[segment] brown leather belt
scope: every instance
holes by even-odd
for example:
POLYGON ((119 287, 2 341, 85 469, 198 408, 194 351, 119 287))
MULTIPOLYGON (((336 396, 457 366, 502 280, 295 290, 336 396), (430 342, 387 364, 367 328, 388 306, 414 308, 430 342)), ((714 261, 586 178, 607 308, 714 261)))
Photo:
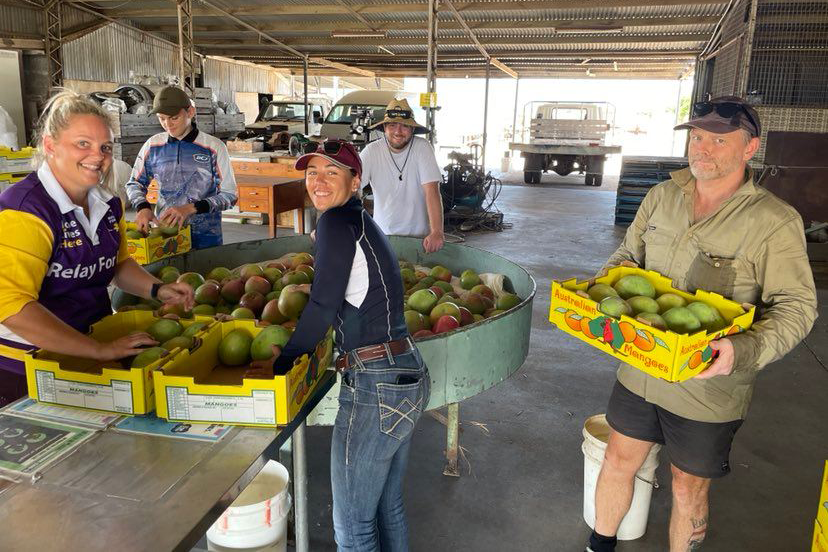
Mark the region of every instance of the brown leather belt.
POLYGON ((384 358, 389 358, 389 352, 391 356, 402 354, 413 349, 413 343, 409 337, 404 339, 396 340, 377 345, 368 346, 352 350, 348 353, 339 356, 335 364, 337 372, 343 372, 351 367, 353 363, 350 356, 354 355, 363 362, 367 362, 384 358))

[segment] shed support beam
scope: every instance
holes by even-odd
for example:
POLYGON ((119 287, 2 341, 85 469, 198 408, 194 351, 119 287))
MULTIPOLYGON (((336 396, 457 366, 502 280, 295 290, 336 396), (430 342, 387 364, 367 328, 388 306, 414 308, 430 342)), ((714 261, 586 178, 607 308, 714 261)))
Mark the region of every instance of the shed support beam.
POLYGON ((176 0, 177 4, 179 55, 179 84, 187 93, 191 98, 195 98, 195 74, 193 44, 192 0, 176 0))
POLYGON ((313 57, 308 60, 313 64, 321 65, 362 76, 372 78, 376 76, 374 72, 366 69, 362 69, 344 64, 332 61, 319 57, 313 57))
POLYGON ((63 86, 62 38, 61 13, 61 4, 62 0, 48 0, 44 3, 45 41, 45 46, 49 70, 49 77, 50 87, 54 88, 58 88, 63 86))
MULTIPOLYGON (((439 0, 429 0, 428 23, 428 48, 427 71, 427 92, 431 94, 436 93, 436 76, 437 54, 437 29, 438 19, 437 12, 439 8, 438 4, 439 0)), ((426 125, 430 131, 429 136, 429 141, 433 145, 436 139, 435 119, 436 113, 436 109, 429 108, 426 112, 427 114, 426 125)))
POLYGON ((482 141, 481 163, 481 167, 484 173, 486 172, 485 165, 487 141, 487 130, 488 108, 489 87, 491 63, 489 59, 486 65, 485 82, 484 107, 483 132, 482 141))

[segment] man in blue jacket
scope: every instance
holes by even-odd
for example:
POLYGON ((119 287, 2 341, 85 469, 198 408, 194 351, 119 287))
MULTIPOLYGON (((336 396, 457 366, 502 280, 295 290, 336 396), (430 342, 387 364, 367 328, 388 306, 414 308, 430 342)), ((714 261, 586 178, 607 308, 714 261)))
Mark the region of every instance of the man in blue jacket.
POLYGON ((181 226, 190 221, 193 249, 222 245, 221 211, 231 208, 237 201, 236 184, 226 147, 222 141, 199 130, 194 122, 195 109, 186 93, 178 87, 167 86, 155 96, 153 110, 165 132, 154 135, 144 144, 137 157, 130 181, 126 185, 129 201, 137 211, 136 226, 146 233, 152 220, 167 225, 181 226), (149 184, 154 178, 158 184, 158 199, 154 211, 146 196, 149 184))

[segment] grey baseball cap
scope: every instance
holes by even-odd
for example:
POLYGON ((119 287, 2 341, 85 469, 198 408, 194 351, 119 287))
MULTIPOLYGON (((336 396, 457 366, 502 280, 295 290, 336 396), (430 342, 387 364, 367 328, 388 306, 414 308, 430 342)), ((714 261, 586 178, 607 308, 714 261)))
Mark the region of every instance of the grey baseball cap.
POLYGON ((674 130, 697 128, 718 134, 724 134, 740 130, 745 130, 753 137, 761 136, 761 124, 759 116, 755 109, 744 100, 736 96, 721 96, 705 102, 697 102, 693 107, 692 119, 675 127, 674 130))
POLYGON ((174 116, 178 114, 181 109, 187 109, 192 106, 192 102, 184 90, 175 86, 167 86, 162 89, 154 96, 153 107, 149 114, 154 114, 159 113, 170 116, 174 116))

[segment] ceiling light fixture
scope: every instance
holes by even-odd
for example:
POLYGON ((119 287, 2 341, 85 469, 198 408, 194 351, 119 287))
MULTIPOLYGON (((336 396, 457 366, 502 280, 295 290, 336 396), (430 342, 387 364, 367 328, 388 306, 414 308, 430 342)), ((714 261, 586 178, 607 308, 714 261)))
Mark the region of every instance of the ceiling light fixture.
POLYGON ((624 28, 620 26, 618 27, 589 27, 567 28, 555 28, 555 34, 578 34, 619 33, 623 32, 624 28))
POLYGON ((331 31, 331 38, 387 38, 387 33, 383 31, 370 31, 349 30, 345 31, 331 31))

